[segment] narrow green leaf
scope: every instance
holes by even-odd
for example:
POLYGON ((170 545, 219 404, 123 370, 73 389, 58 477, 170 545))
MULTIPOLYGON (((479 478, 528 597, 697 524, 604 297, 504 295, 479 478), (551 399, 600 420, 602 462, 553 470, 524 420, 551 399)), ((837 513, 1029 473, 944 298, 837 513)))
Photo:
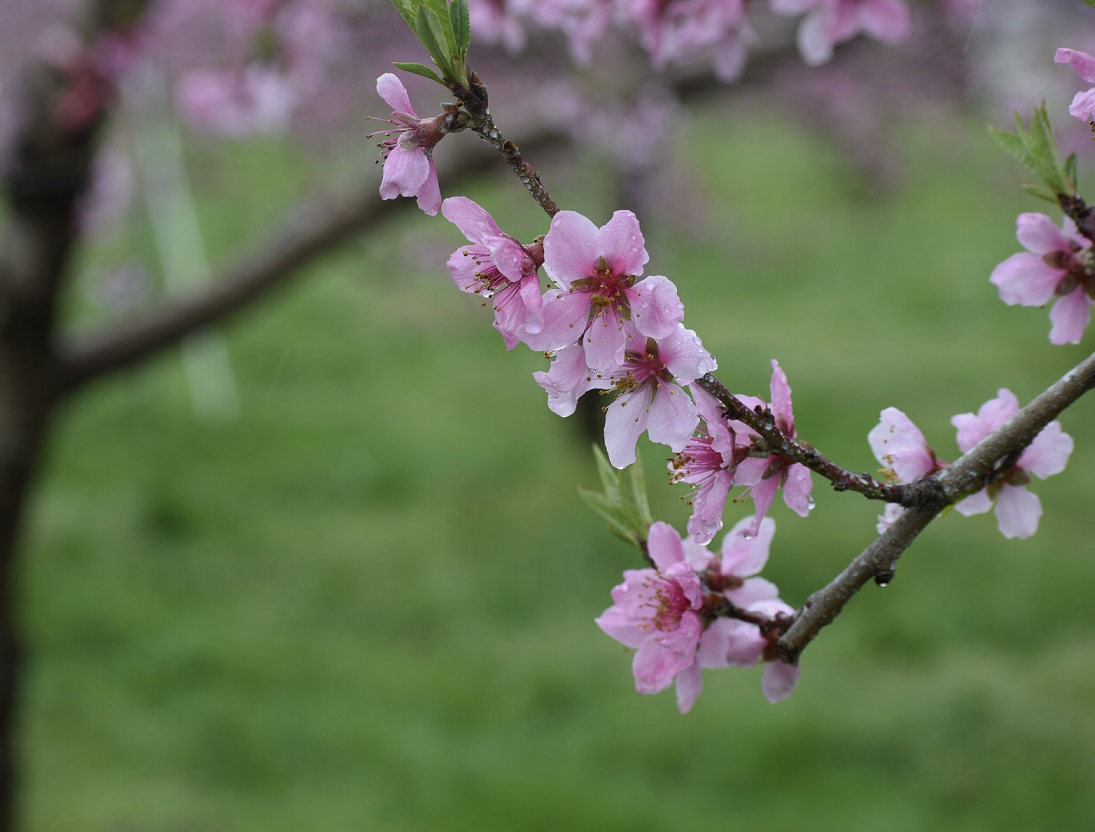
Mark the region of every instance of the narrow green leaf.
POLYGON ((1028 136, 1028 146, 1038 167, 1041 178, 1057 193, 1069 193, 1059 154, 1044 104, 1040 107, 1035 109, 1032 116, 1028 136))
POLYGON ((453 45, 446 35, 445 29, 435 11, 431 8, 423 6, 420 10, 418 15, 416 32, 433 59, 443 78, 452 78, 454 74, 451 58, 454 53, 453 45))
POLYGON ((458 55, 461 60, 465 59, 470 43, 470 22, 468 6, 466 0, 452 0, 449 9, 449 17, 458 51, 458 55))
POLYGON ((451 51, 448 47, 439 21, 432 9, 422 6, 419 10, 415 27, 416 34, 440 71, 443 77, 451 77, 452 69, 449 57, 451 51))
POLYGON ((393 62, 396 67, 410 73, 415 74, 433 81, 444 86, 444 82, 431 68, 419 63, 393 62))
POLYGON ((1020 136, 989 126, 989 132, 1004 149, 1023 166, 1034 173, 1038 172, 1033 158, 1029 152, 1026 144, 1020 136))
POLYGON ((417 7, 409 0, 392 0, 393 4, 410 27, 413 32, 415 27, 417 12, 417 7))
POLYGON ((451 47, 455 47, 456 41, 453 28, 450 21, 450 12, 446 0, 418 0, 423 4, 430 9, 437 15, 439 23, 441 23, 443 35, 441 40, 448 43, 451 47))
POLYGON ((640 548, 639 543, 626 519, 622 518, 614 511, 611 503, 601 494, 584 489, 579 487, 578 491, 581 498, 594 512, 607 521, 611 532, 626 542, 640 548))
MULTIPOLYGON (((1074 194, 1077 192, 1079 184, 1078 179, 1077 158, 1076 153, 1072 153, 1065 162, 1065 171, 1071 186, 1070 193, 1074 194)), ((1095 0, 1090 1, 1095 5, 1095 0)))
POLYGON ((614 502, 618 503, 620 499, 620 492, 619 485, 620 473, 609 462, 605 454, 598 445, 593 445, 593 452, 598 473, 605 495, 614 502))
POLYGON ((1087 4, 1092 6, 1095 7, 1095 0, 1084 0, 1087 4))
POLYGON ((1021 186, 1022 189, 1034 196, 1044 200, 1056 206, 1059 202, 1055 193, 1046 187, 1039 185, 1031 185, 1027 184, 1021 186))
POLYGON ((630 506, 633 510, 633 515, 641 530, 647 530, 652 523, 642 462, 638 460, 622 472, 621 478, 626 487, 626 492, 630 506))

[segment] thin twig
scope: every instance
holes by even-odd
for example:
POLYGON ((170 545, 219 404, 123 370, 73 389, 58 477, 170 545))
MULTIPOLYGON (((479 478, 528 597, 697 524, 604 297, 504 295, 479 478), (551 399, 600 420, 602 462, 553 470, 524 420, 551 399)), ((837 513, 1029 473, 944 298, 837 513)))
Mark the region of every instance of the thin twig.
POLYGON ((836 617, 850 598, 865 584, 877 575, 891 575, 897 560, 924 528, 936 517, 943 506, 953 503, 978 490, 998 476, 1008 460, 1012 460, 1037 437, 1039 433, 1063 411, 1095 386, 1095 353, 1093 353, 1004 424, 946 469, 927 479, 933 481, 943 502, 938 505, 910 509, 857 557, 827 586, 810 596, 796 615, 794 622, 778 644, 782 660, 793 662, 822 629, 836 617))

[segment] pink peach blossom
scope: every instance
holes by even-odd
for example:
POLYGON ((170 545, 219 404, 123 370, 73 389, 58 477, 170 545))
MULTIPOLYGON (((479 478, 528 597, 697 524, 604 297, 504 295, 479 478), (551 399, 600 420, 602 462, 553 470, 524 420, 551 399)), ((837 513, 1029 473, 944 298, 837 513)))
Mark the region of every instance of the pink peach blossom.
MULTIPOLYGON (((765 457, 749 456, 737 466, 736 483, 747 487, 756 507, 755 534, 762 518, 767 514, 777 491, 782 485, 785 504, 793 511, 803 517, 808 515, 813 506, 810 496, 812 481, 809 469, 777 454, 765 457)), ((776 360, 772 360, 771 399, 771 412, 777 426, 789 439, 797 436, 793 418, 791 392, 786 375, 776 360)))
POLYGON ((797 40, 800 53, 807 64, 816 66, 827 62, 832 56, 834 46, 853 38, 861 31, 878 40, 888 44, 899 43, 907 37, 911 29, 909 11, 903 0, 769 0, 773 11, 786 15, 806 14, 798 30, 797 40))
MULTIPOLYGON (((913 483, 946 466, 945 462, 938 460, 921 432, 903 412, 891 407, 881 411, 879 424, 869 432, 868 440, 875 457, 884 466, 883 475, 888 482, 913 483)), ((903 507, 888 503, 877 524, 877 533, 882 534, 904 511, 903 507)))
MULTIPOLYGON (((1089 84, 1095 84, 1095 57, 1084 52, 1067 48, 1058 48, 1055 54, 1055 63, 1069 63, 1080 76, 1083 81, 1089 84)), ((1089 121, 1095 113, 1095 87, 1084 91, 1076 93, 1069 109, 1070 114, 1083 121, 1089 121)))
POLYGON ((613 604, 595 621, 604 632, 626 646, 636 650, 633 667, 637 691, 648 695, 666 689, 678 674, 694 663, 703 625, 699 611, 702 605, 702 588, 698 577, 685 558, 683 543, 678 533, 665 523, 657 522, 650 527, 647 544, 649 556, 657 568, 625 571, 624 582, 612 590, 613 604))
POLYGON ((622 365, 611 377, 613 386, 620 392, 606 411, 605 442, 610 462, 617 468, 624 468, 635 461, 635 447, 638 437, 645 431, 653 442, 665 444, 675 451, 683 450, 698 423, 698 414, 692 401, 676 381, 687 382, 716 369, 716 362, 703 347, 695 333, 678 324, 670 335, 661 339, 645 338, 630 322, 623 330, 629 343, 622 365))
POLYGON ((466 197, 450 197, 442 203, 441 210, 446 219, 454 223, 473 245, 461 247, 449 259, 447 264, 454 281, 462 291, 491 299, 495 314, 494 326, 502 335, 507 349, 539 333, 543 326, 543 303, 539 283, 538 270, 543 261, 543 250, 541 242, 527 247, 502 231, 487 211, 466 197))
MULTIPOLYGON (((1027 539, 1036 532, 1042 512, 1040 500, 1027 490, 1031 474, 1043 479, 1063 471, 1074 446, 1072 438, 1063 432, 1059 423, 1055 421, 1047 425, 1021 454, 1014 466, 986 488, 966 498, 954 507, 958 512, 967 516, 987 512, 994 504, 999 530, 1008 538, 1027 539)), ((950 421, 958 430, 957 441, 961 452, 967 452, 1019 412, 1018 398, 1008 389, 999 389, 997 397, 983 404, 977 414, 967 413, 957 415, 950 421)))
POLYGON ((1092 243, 1079 233, 1075 223, 1067 216, 1059 230, 1050 218, 1040 213, 1023 213, 1017 219, 1017 239, 1028 251, 1014 254, 995 268, 989 281, 998 287, 1001 299, 1009 305, 1042 306, 1056 298, 1049 317, 1053 325, 1049 337, 1051 343, 1059 345, 1080 342, 1089 323, 1095 290, 1095 254, 1092 250, 1092 243))
POLYGON ((561 211, 553 219, 544 243, 545 270, 561 289, 547 293, 544 303, 544 328, 541 339, 528 342, 533 349, 553 350, 580 341, 585 347, 589 367, 603 373, 612 373, 623 365, 627 340, 623 325, 630 321, 643 338, 664 338, 672 334, 683 319, 683 309, 674 284, 662 275, 639 280, 648 257, 638 221, 631 211, 617 211, 606 225, 599 229, 587 218, 573 211, 561 211))
POLYGON ((386 121, 394 127, 375 132, 368 137, 383 135, 388 136, 380 144, 384 169, 380 192, 382 199, 393 199, 399 196, 415 196, 420 208, 428 215, 436 215, 441 205, 441 199, 435 164, 432 158, 433 147, 444 137, 441 131, 442 116, 428 119, 417 119, 404 86, 393 73, 385 73, 377 79, 377 92, 386 103, 393 108, 391 118, 386 121))

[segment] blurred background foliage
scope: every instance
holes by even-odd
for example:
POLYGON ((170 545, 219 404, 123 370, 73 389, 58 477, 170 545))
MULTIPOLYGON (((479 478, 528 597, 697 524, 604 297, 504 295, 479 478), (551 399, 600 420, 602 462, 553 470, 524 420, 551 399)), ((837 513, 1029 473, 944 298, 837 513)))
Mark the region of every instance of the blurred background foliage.
MULTIPOLYGON (((635 556, 580 504, 575 485, 596 485, 588 443, 575 424, 552 415, 529 375, 545 362, 525 349, 507 355, 485 309, 454 289, 443 262, 462 239, 443 219, 401 214, 225 329, 241 398, 238 417, 213 424, 196 419, 177 352, 92 390, 63 417, 32 515, 22 605, 32 649, 23 733, 28 828, 36 832, 234 830, 642 830, 807 825, 814 830, 1084 828, 1095 813, 1089 782, 1095 747, 1090 499, 1095 487, 1092 402, 1082 401, 1061 420, 1078 443, 1067 472, 1034 487, 1047 509, 1039 533, 1027 542, 1003 540, 991 516, 941 518, 909 550, 889 588, 868 587, 805 654, 799 690, 777 707, 763 701, 758 670, 710 672, 694 712, 681 718, 671 695, 636 696, 627 653, 592 624, 635 556)), ((766 395, 772 357, 791 378, 799 434, 851 470, 876 469, 865 438, 884 406, 904 409, 944 459, 957 456, 949 417, 978 407, 1005 385, 1026 402, 1085 355, 1085 346, 1051 347, 1045 312, 1004 307, 987 278, 995 264, 1016 250, 1014 216, 1040 206, 1018 190, 1024 174, 991 143, 980 117, 942 107, 897 120, 886 137, 897 180, 878 189, 844 152, 756 94, 710 101, 683 119, 641 216, 651 258, 646 273, 671 276, 724 381, 737 392, 766 395)), ((197 141, 188 145, 202 227, 214 258, 234 249, 301 188, 315 166, 286 141, 257 140, 213 153, 197 141)), ((769 575, 790 603, 800 603, 873 539, 877 505, 814 482, 818 506, 807 521, 779 506, 769 575)), ((535 159, 557 201, 603 223, 616 205, 611 167, 592 157, 569 164, 535 159)), ((534 204, 502 173, 467 190, 522 240, 546 230, 534 204)), ((684 527, 683 491, 663 484, 666 448, 644 447, 654 515, 684 527)), ((143 230, 84 252, 86 276, 118 246, 151 247, 143 230)), ((72 293, 69 315, 88 317, 92 289, 72 293)), ((1082 190, 1093 150, 1080 162, 1082 190)))

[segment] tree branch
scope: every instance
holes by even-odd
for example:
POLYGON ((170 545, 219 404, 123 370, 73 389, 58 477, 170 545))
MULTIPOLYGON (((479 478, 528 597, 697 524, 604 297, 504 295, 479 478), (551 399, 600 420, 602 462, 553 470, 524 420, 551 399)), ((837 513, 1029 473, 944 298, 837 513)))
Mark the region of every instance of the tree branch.
POLYGON ((1063 411, 1095 386, 1095 353, 1093 353, 1004 424, 946 469, 926 479, 934 482, 941 500, 938 504, 909 509, 885 532, 849 564, 847 568, 825 587, 809 597, 797 614, 792 625, 779 642, 780 657, 792 663, 825 626, 832 621, 856 592, 872 578, 891 576, 897 560, 942 508, 981 488, 1003 472, 1003 465, 1012 460, 1037 437, 1039 433, 1063 411))
MULTIPOLYGON (((324 201, 314 199, 296 207, 273 233, 253 244, 197 293, 165 302, 163 306, 120 324, 108 324, 108 331, 69 340, 59 347, 60 380, 58 393, 67 394, 97 377, 132 366, 190 334, 237 312, 327 252, 361 232, 394 216, 396 212, 413 209, 413 203, 405 199, 392 204, 382 202, 371 179, 368 185, 340 199, 324 201)), ((470 145, 439 163, 440 176, 450 188, 492 168, 495 157, 480 146, 470 145)), ((534 125, 524 143, 539 149, 566 138, 548 124, 525 121, 534 125)))

